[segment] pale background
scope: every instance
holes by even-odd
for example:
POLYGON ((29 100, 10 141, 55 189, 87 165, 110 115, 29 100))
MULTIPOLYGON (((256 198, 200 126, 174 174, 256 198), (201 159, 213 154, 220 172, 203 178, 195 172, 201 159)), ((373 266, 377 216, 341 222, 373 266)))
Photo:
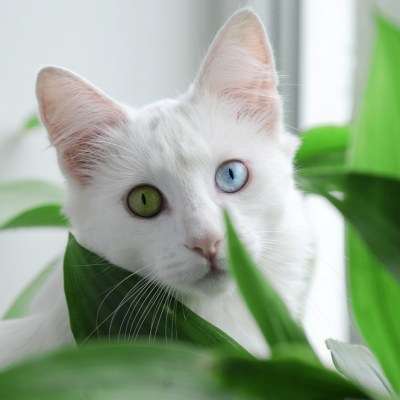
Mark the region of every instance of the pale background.
MULTIPOLYGON (((183 92, 192 79, 212 37, 228 15, 242 5, 252 5, 266 23, 272 16, 267 14, 269 5, 274 1, 234 1, 160 0, 156 1, 100 0, 0 0, 0 180, 39 177, 62 183, 63 179, 59 173, 53 149, 49 149, 45 132, 41 128, 27 133, 20 132, 23 121, 36 110, 34 91, 36 74, 41 67, 51 64, 66 67, 81 74, 118 100, 137 106, 183 92)), ((297 72, 299 89, 298 100, 298 121, 300 129, 326 124, 345 124, 352 115, 354 92, 357 82, 356 96, 360 92, 361 80, 355 78, 356 60, 361 57, 367 57, 372 31, 364 14, 363 20, 369 34, 362 41, 363 50, 361 56, 356 51, 356 25, 360 33, 359 15, 368 10, 366 1, 357 6, 355 0, 303 0, 300 18, 300 64, 297 72)), ((345 340, 349 337, 344 274, 343 223, 336 213, 320 199, 310 198, 309 203, 318 242, 319 259, 306 317, 306 326, 314 345, 325 360, 330 359, 323 341, 329 337, 345 340)), ((37 229, 0 232, 0 315, 5 311, 17 294, 50 259, 63 251, 67 235, 59 230, 37 229)), ((365 68, 358 69, 359 75, 365 74, 365 68)), ((284 32, 286 28, 283 21, 280 29, 284 32)), ((388 8, 395 2, 387 1, 388 8)), ((293 1, 283 2, 289 6, 293 1)))

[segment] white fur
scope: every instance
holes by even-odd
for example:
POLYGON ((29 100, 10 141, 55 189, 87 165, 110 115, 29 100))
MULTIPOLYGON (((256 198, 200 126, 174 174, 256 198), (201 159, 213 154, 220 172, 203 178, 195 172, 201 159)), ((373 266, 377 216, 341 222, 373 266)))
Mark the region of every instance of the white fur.
MULTIPOLYGON (((217 255, 216 263, 220 269, 226 270, 226 247, 222 208, 227 209, 241 238, 266 277, 280 293, 294 315, 299 316, 307 286, 308 264, 311 255, 309 236, 301 196, 295 186, 292 159, 295 140, 282 129, 280 98, 276 90, 277 80, 272 54, 261 23, 251 11, 243 10, 233 16, 222 29, 210 50, 197 79, 187 93, 174 100, 165 100, 135 111, 117 104, 80 78, 67 71, 55 68, 45 69, 38 80, 38 94, 42 117, 58 153, 60 163, 66 176, 69 196, 65 208, 78 242, 117 265, 147 276, 172 288, 189 307, 225 331, 255 354, 267 354, 267 348, 232 279, 203 279, 209 269, 208 261, 184 245, 189 242, 212 236, 223 239, 217 255), (153 219, 142 219, 132 216, 125 207, 126 195, 135 185, 147 183, 159 188, 167 200, 167 209, 153 219), (250 169, 250 178, 244 190, 231 194, 223 193, 214 185, 215 172, 220 164, 231 159, 242 160, 250 169)), ((18 321, 0 322, 0 365, 37 351, 73 343, 62 286, 62 274, 58 271, 36 300, 31 317, 18 321)))

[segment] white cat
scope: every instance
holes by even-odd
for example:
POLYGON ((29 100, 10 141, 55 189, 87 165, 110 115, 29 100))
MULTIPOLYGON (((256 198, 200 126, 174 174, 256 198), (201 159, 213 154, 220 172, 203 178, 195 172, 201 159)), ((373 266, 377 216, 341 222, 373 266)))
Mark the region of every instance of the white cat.
MULTIPOLYGON (((292 159, 297 145, 297 139, 283 131, 281 100, 277 90, 278 79, 271 48, 260 20, 250 9, 238 12, 224 25, 213 42, 198 75, 189 90, 177 99, 164 100, 140 109, 132 109, 116 102, 77 75, 60 68, 48 67, 40 72, 37 83, 37 94, 42 120, 57 151, 60 166, 66 178, 69 191, 64 213, 70 218, 74 233, 81 244, 115 264, 149 277, 177 290, 193 310, 225 331, 253 353, 266 354, 268 349, 227 272, 225 228, 222 215, 223 208, 227 209, 243 241, 267 278, 281 294, 294 315, 299 316, 304 300, 309 272, 307 267, 311 254, 308 227, 304 213, 302 196, 295 187, 292 159)), ((74 343, 69 325, 60 267, 35 300, 29 318, 0 322, 0 366, 30 354, 74 343)))

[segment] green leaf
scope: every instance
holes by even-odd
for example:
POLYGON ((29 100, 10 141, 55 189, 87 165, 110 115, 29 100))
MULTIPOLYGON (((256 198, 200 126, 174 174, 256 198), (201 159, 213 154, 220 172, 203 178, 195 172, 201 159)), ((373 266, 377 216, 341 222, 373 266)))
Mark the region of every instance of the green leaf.
POLYGON ((0 183, 0 208, 1 212, 0 219, 0 229, 7 229, 23 227, 50 226, 48 227, 64 227, 68 226, 68 221, 61 215, 61 210, 64 197, 64 193, 62 189, 54 184, 47 182, 36 180, 31 180, 27 181, 17 181, 0 183))
POLYGON ((368 245, 372 253, 400 280, 400 180, 381 176, 348 172, 337 172, 333 169, 333 172, 303 172, 299 179, 300 185, 305 191, 322 195, 330 201, 345 217, 352 225, 357 232, 368 245), (336 192, 342 192, 339 197, 336 192))
POLYGON ((346 377, 360 386, 364 388, 370 393, 372 397, 382 399, 387 399, 393 392, 378 362, 375 357, 367 347, 360 345, 355 345, 341 342, 330 339, 327 342, 327 348, 331 351, 332 359, 338 371, 342 373, 346 377))
POLYGON ((238 391, 243 394, 243 399, 252 398, 282 400, 294 399, 299 400, 325 400, 364 399, 369 398, 365 392, 354 384, 346 380, 336 373, 317 365, 306 363, 296 359, 284 359, 267 361, 239 359, 222 359, 217 367, 227 388, 238 391))
POLYGON ((317 168, 319 169, 327 167, 343 167, 345 164, 346 156, 350 135, 350 128, 347 126, 325 126, 323 127, 314 128, 301 133, 301 138, 302 142, 300 147, 296 154, 295 163, 299 169, 308 168, 317 168))
POLYGON ((194 348, 170 345, 166 346, 142 344, 130 345, 99 343, 101 344, 84 346, 77 349, 70 349, 29 361, 9 369, 0 374, 0 398, 10 400, 66 400, 89 399, 93 400, 158 399, 170 400, 181 399, 235 399, 231 390, 225 390, 212 373, 215 356, 205 352, 201 352, 194 348))
POLYGON ((361 240, 356 236, 354 231, 349 226, 347 238, 348 256, 349 260, 348 277, 350 288, 352 309, 359 330, 380 363, 395 392, 400 395, 400 351, 400 322, 398 306, 400 302, 400 285, 384 267, 369 253, 367 248, 361 240))
POLYGON ((3 224, 0 229, 5 229, 33 227, 57 227, 64 228, 70 226, 67 220, 62 214, 62 206, 58 205, 45 205, 30 209, 16 216, 12 219, 3 224))
POLYGON ((400 172, 400 74, 400 29, 382 17, 378 16, 376 23, 377 34, 371 68, 365 93, 352 133, 351 157, 350 161, 352 170, 360 172, 370 172, 400 178, 400 172))
POLYGON ((108 343, 100 343, 83 346, 77 349, 67 349, 35 359, 26 361, 0 373, 0 397, 9 400, 66 400, 89 399, 93 400, 158 399, 168 400, 207 399, 236 399, 311 400, 315 399, 336 400, 347 398, 367 398, 365 394, 354 385, 333 372, 314 365, 310 365, 296 360, 262 361, 228 357, 191 346, 135 343, 135 345, 108 343))
POLYGON ((308 356, 317 362, 317 358, 314 354, 303 330, 292 318, 286 306, 271 285, 266 281, 264 276, 254 263, 238 237, 234 229, 227 213, 225 212, 225 219, 227 228, 228 248, 228 253, 230 268, 245 301, 249 309, 253 315, 261 331, 271 348, 272 355, 274 356, 275 348, 284 345, 303 345, 308 352, 308 356))
POLYGON ((25 121, 24 125, 24 129, 25 131, 34 129, 35 128, 40 126, 41 124, 37 114, 36 113, 33 115, 25 121))
POLYGON ((58 257, 50 262, 40 274, 27 286, 4 315, 4 319, 10 319, 21 318, 26 316, 32 301, 35 295, 45 282, 52 273, 56 267, 61 262, 60 257, 58 257))
MULTIPOLYGON (((400 29, 396 27, 381 17, 378 16, 376 26, 377 33, 370 73, 365 93, 352 134, 352 143, 350 164, 352 169, 358 172, 386 175, 400 180, 400 73, 400 29)), ((347 234, 348 260, 348 276, 355 318, 362 335, 380 363, 396 394, 400 397, 400 322, 398 308, 400 301, 400 285, 383 267, 379 259, 375 258, 350 227, 347 234)), ((393 241, 392 233, 388 232, 381 240, 393 241)), ((398 257, 396 265, 400 264, 398 257)))
POLYGON ((163 288, 157 284, 125 270, 114 266, 78 244, 74 237, 70 235, 64 259, 64 278, 65 292, 68 305, 71 326, 74 336, 78 343, 93 339, 113 337, 118 340, 126 342, 132 341, 139 337, 145 337, 150 341, 161 339, 168 342, 178 340, 206 347, 216 347, 249 355, 242 347, 226 334, 194 313, 174 297, 170 290, 163 288))

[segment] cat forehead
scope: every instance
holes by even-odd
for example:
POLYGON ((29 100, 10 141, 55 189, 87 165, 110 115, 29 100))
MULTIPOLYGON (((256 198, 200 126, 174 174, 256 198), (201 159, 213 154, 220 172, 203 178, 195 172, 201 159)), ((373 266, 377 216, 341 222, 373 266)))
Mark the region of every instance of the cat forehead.
POLYGON ((167 183, 175 182, 180 186, 197 185, 201 182, 207 182, 215 174, 215 170, 221 163, 230 159, 254 160, 258 149, 265 147, 261 142, 265 142, 265 134, 257 131, 257 127, 246 121, 238 121, 235 113, 225 109, 217 102, 210 100, 203 102, 172 100, 167 100, 133 111, 130 123, 120 132, 114 136, 115 146, 110 146, 113 155, 107 158, 108 163, 105 167, 108 179, 129 180, 124 184, 129 185, 147 183, 162 187, 167 183))
POLYGON ((245 154, 246 150, 254 151, 253 144, 259 145, 266 140, 265 132, 261 132, 260 126, 249 121, 238 121, 235 111, 214 99, 207 99, 207 101, 190 101, 168 100, 154 104, 136 112, 133 118, 131 127, 132 133, 130 137, 136 144, 137 149, 143 149, 151 160, 151 155, 162 155, 164 159, 172 158, 186 166, 189 166, 208 158, 216 158, 230 152, 239 150, 245 154))
POLYGON ((134 151, 144 164, 149 164, 154 168, 169 169, 174 172, 178 168, 194 168, 202 164, 211 157, 211 149, 212 145, 202 131, 199 131, 191 115, 187 114, 184 108, 177 102, 171 101, 167 101, 139 111, 133 119, 131 127, 130 141, 134 143, 134 151))

